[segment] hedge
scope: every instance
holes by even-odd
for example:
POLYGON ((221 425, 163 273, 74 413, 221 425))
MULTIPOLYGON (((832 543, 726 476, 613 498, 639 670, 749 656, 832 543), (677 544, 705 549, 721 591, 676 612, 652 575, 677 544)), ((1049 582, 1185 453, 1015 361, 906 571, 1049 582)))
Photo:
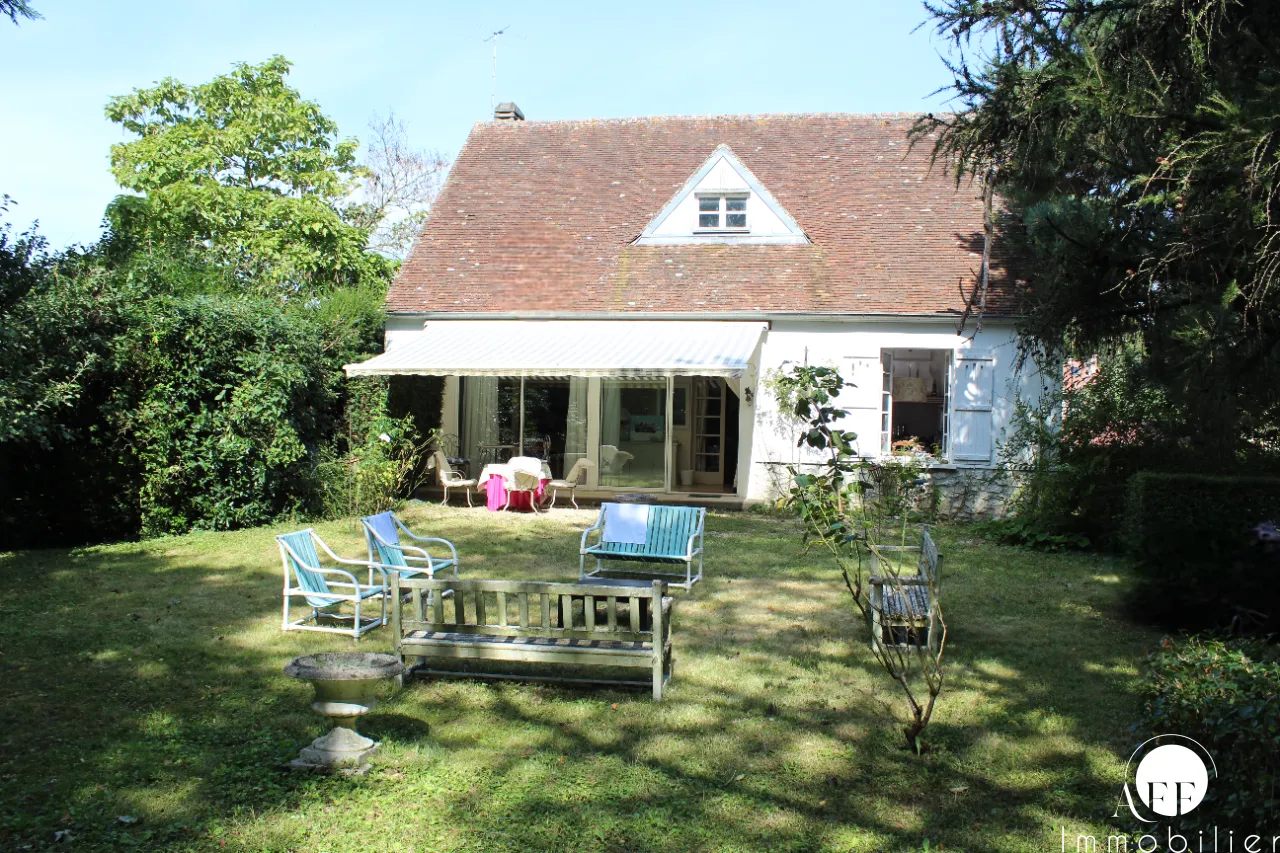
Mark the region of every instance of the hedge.
POLYGON ((1262 521, 1280 521, 1280 478, 1143 472, 1130 479, 1124 535, 1142 580, 1133 599, 1135 614, 1170 628, 1196 630, 1213 626, 1257 632, 1280 628, 1280 545, 1261 543, 1254 531, 1262 521))
POLYGON ((1259 641, 1226 641, 1193 637, 1180 642, 1166 640, 1162 649, 1151 656, 1146 676, 1143 728, 1150 734, 1180 734, 1194 739, 1208 750, 1220 775, 1210 782, 1204 803, 1185 819, 1188 825, 1275 829, 1280 813, 1280 700, 1275 693, 1280 674, 1276 647, 1259 641))

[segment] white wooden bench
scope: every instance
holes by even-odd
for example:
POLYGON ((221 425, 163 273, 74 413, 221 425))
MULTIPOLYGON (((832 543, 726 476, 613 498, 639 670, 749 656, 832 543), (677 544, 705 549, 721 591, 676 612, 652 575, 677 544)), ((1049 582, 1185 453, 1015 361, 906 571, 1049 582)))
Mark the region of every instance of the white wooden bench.
POLYGON ((925 645, 934 650, 938 641, 940 577, 939 573, 941 557, 927 527, 923 530, 921 546, 880 546, 876 549, 888 559, 916 556, 917 569, 915 574, 905 574, 883 568, 869 577, 873 649, 878 644, 901 647, 925 645))
POLYGON ((410 578, 391 571, 392 626, 395 652, 407 663, 410 657, 419 658, 411 673, 435 676, 617 684, 652 688, 653 699, 660 701, 673 670, 672 619, 674 603, 661 580, 642 587, 610 584, 410 578), (512 673, 487 662, 514 662, 564 665, 580 670, 603 669, 646 670, 649 676, 642 679, 605 675, 561 677, 512 673), (430 668, 432 659, 466 662, 466 671, 430 668))

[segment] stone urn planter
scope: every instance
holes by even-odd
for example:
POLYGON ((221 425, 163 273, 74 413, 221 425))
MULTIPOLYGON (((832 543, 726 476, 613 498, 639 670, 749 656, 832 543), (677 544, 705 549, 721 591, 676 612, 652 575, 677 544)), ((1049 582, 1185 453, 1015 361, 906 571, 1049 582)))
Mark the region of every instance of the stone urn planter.
POLYGON ((338 652, 304 656, 295 659, 283 668, 286 675, 312 682, 315 689, 315 699, 311 706, 316 712, 332 719, 335 728, 315 740, 290 764, 294 769, 305 770, 362 772, 368 768, 367 758, 379 747, 378 743, 356 732, 358 718, 376 706, 374 691, 379 680, 400 676, 406 669, 398 657, 383 653, 338 652))

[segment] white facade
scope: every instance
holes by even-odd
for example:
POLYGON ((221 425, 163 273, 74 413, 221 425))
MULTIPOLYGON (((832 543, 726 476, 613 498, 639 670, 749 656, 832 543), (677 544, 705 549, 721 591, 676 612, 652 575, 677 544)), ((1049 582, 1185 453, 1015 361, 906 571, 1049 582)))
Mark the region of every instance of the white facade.
MULTIPOLYGON (((998 467, 1000 445, 1009 436, 1017 399, 1034 400, 1054 378, 1016 371, 1017 343, 1013 324, 988 321, 981 332, 957 334, 954 319, 858 318, 853 317, 800 319, 776 317, 732 317, 732 321, 759 320, 764 330, 744 372, 724 382, 737 399, 736 456, 731 482, 723 482, 723 498, 743 502, 773 501, 787 490, 789 466, 820 463, 823 457, 798 447, 799 424, 781 414, 767 382, 770 374, 801 363, 836 367, 849 385, 839 403, 850 412, 843 427, 857 433, 860 454, 872 458, 885 454, 892 440, 895 420, 905 412, 924 410, 927 417, 944 417, 934 467, 938 472, 998 467)), ((666 448, 652 447, 665 461, 666 481, 649 489, 661 493, 690 492, 680 486, 680 470, 692 468, 690 425, 674 419, 675 401, 696 379, 678 373, 654 379, 666 383, 666 448)), ((606 494, 612 489, 600 476, 601 447, 610 441, 602 436, 602 389, 609 380, 593 375, 586 384, 586 455, 598 466, 589 473, 584 488, 606 494)), ((424 317, 391 316, 387 329, 388 350, 399 347, 448 320, 430 321, 424 330, 424 317)), ((446 376, 441 426, 445 433, 457 435, 462 429, 462 382, 458 376, 446 376)), ((595 318, 593 324, 632 324, 635 320, 595 318)))
MULTIPOLYGON (((1040 376, 1029 369, 1016 373, 1017 341, 1013 325, 985 323, 982 332, 957 335, 954 320, 845 320, 836 321, 775 320, 765 338, 758 366, 761 374, 802 363, 836 367, 849 384, 839 403, 850 413, 843 426, 857 433, 860 453, 871 458, 882 454, 885 354, 897 351, 941 351, 949 371, 938 379, 946 384, 947 446, 942 448, 940 468, 995 468, 999 463, 999 449, 1011 430, 1017 399, 1036 400, 1052 378, 1040 376)), ((821 456, 797 447, 797 426, 779 414, 776 401, 762 382, 753 411, 749 479, 739 493, 750 501, 777 498, 786 466, 821 461, 821 456)))

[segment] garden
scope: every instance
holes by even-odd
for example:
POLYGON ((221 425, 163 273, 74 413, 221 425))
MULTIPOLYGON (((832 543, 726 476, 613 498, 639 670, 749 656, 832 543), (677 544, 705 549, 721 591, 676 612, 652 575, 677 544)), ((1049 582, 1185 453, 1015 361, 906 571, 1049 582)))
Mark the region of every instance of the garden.
MULTIPOLYGON (((953 44, 955 113, 920 115, 913 134, 986 205, 973 290, 955 321, 958 336, 982 330, 990 269, 1020 257, 1033 274, 1019 285, 1018 364, 1042 370, 1046 393, 1023 400, 1001 445, 1000 473, 1018 479, 1009 517, 978 524, 935 523, 945 640, 917 659, 936 705, 913 722, 895 675, 912 662, 871 649, 863 558, 893 547, 881 521, 914 536, 931 504, 880 491, 871 525, 837 401, 843 378, 806 360, 798 440, 832 456, 826 468, 793 472, 791 498, 765 512, 711 513, 706 522, 706 576, 693 594, 674 593, 675 673, 663 702, 631 690, 419 678, 380 687, 382 702, 360 727, 383 744, 366 776, 293 773, 288 764, 327 724, 309 708, 310 688, 282 671, 298 655, 353 649, 350 639, 281 630, 282 567, 275 537, 310 524, 343 556, 365 555, 358 516, 395 506, 412 529, 456 543, 464 579, 575 580, 580 534, 595 514, 560 508, 539 517, 403 502, 419 485, 442 403, 440 383, 345 382, 341 367, 381 349, 387 287, 428 213, 447 164, 435 153, 413 150, 393 116, 374 122, 372 156, 286 81, 292 65, 280 55, 193 85, 170 79, 110 99, 106 114, 122 135, 109 157, 121 194, 105 209, 102 239, 53 251, 37 229, 14 230, 14 200, 0 193, 0 541, 0 847, 19 850, 310 851, 1023 851, 1138 830, 1118 809, 1129 754, 1155 733, 1196 738, 1217 761, 1207 799, 1179 827, 1280 826, 1280 652, 1280 302, 1280 149, 1274 144, 1280 6, 1209 1, 939 0, 925 5, 937 35, 953 44)), ((27 3, 0 1, 0 14, 23 26, 40 18, 27 3)), ((355 648, 385 652, 394 640, 384 625, 355 648)), ((897 447, 912 466, 936 463, 915 444, 897 447)))
MULTIPOLYGON (((353 644, 343 637, 280 630, 281 564, 274 536, 297 527, 282 525, 74 549, 22 551, 0 555, 3 665, 0 839, 13 848, 99 850, 920 850, 1018 851, 1108 823, 1141 710, 1140 671, 1162 636, 1126 620, 1122 602, 1135 577, 1122 559, 1070 553, 1048 554, 990 543, 966 526, 936 526, 948 627, 946 686, 919 756, 902 744, 899 696, 865 648, 865 631, 829 558, 802 548, 798 521, 772 513, 712 514, 707 521, 707 576, 691 598, 678 593, 674 616, 675 676, 663 703, 640 691, 466 681, 409 680, 402 690, 386 684, 382 703, 360 726, 384 745, 364 778, 291 773, 286 765, 326 724, 309 709, 310 688, 282 674, 290 658, 319 650, 386 650, 392 642, 386 627, 353 644)), ((413 503, 401 515, 414 529, 451 539, 460 550, 463 577, 573 580, 580 532, 596 514, 562 509, 538 518, 413 503)), ((349 519, 318 524, 317 530, 340 554, 360 556, 365 545, 357 524, 349 519)))

